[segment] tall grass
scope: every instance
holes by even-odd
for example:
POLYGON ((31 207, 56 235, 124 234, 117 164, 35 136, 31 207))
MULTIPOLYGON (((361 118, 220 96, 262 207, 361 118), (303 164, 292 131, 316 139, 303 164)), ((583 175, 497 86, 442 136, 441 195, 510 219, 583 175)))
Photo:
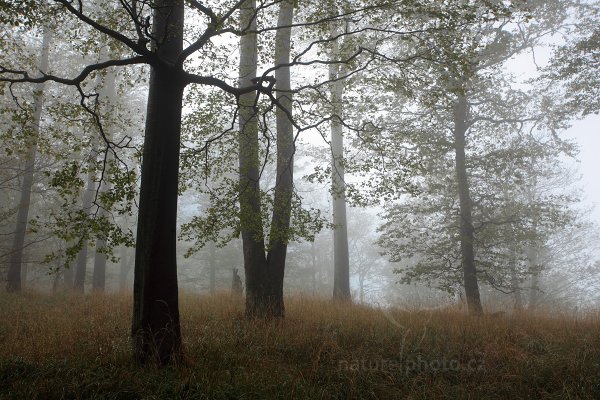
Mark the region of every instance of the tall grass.
POLYGON ((267 322, 244 319, 242 300, 222 294, 214 296, 182 295, 181 310, 185 357, 182 365, 164 369, 135 367, 132 361, 129 334, 131 295, 46 295, 29 293, 22 295, 0 295, 0 399, 94 399, 166 399, 177 398, 200 399, 488 399, 537 398, 550 399, 600 399, 600 314, 590 314, 576 318, 568 316, 530 315, 473 318, 454 310, 420 311, 381 310, 364 306, 338 304, 319 299, 296 297, 286 299, 286 319, 267 322))

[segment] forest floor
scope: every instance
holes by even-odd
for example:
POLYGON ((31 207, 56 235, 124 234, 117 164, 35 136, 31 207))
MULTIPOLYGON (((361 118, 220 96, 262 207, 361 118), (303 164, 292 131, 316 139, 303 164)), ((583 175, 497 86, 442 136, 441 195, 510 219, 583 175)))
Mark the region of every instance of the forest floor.
POLYGON ((155 367, 137 368, 132 361, 129 328, 131 309, 131 295, 50 295, 27 293, 20 295, 0 294, 0 399, 363 399, 600 399, 600 313, 576 317, 535 315, 470 317, 457 311, 385 311, 364 306, 335 304, 325 300, 297 297, 286 299, 286 319, 271 322, 251 321, 244 318, 242 301, 226 295, 206 296, 182 295, 180 303, 185 356, 182 365, 161 369, 155 367))

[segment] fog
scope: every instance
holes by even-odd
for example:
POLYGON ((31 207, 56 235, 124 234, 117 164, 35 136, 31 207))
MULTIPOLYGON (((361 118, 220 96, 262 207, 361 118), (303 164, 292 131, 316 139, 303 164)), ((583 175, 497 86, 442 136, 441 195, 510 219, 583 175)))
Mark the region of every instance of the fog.
POLYGON ((573 164, 581 174, 581 185, 584 192, 583 204, 591 209, 591 216, 596 223, 600 225, 600 185, 597 178, 598 172, 600 169, 600 160, 595 149, 600 145, 600 117, 597 115, 587 117, 583 120, 574 122, 572 127, 565 132, 565 136, 571 138, 577 142, 580 148, 580 152, 573 164))
POLYGON ((0 357, 0 398, 383 399, 418 398, 600 398, 600 184, 600 5, 599 1, 349 0, 118 0, 0 0, 0 357))

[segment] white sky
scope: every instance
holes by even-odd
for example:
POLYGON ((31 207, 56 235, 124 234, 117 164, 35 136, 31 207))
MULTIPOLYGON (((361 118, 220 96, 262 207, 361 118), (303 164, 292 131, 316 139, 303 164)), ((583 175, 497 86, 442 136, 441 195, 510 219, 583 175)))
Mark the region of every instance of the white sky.
POLYGON ((600 115, 592 115, 583 120, 574 122, 571 128, 565 132, 564 137, 575 139, 579 144, 580 148, 579 161, 575 164, 582 175, 582 179, 580 185, 585 192, 584 205, 595 205, 595 209, 592 212, 592 217, 595 222, 600 225, 600 184, 598 174, 600 171, 600 115))
MULTIPOLYGON (((575 167, 583 179, 579 182, 574 182, 574 187, 583 189, 585 193, 582 206, 588 208, 595 205, 590 218, 600 226, 600 183, 597 176, 600 171, 600 115, 591 115, 582 120, 573 121, 571 128, 564 132, 560 133, 560 137, 574 139, 579 145, 580 152, 576 161, 571 161, 571 165, 575 167)), ((533 57, 531 51, 520 54, 507 62, 507 68, 516 75, 517 81, 521 79, 525 80, 538 74, 536 66, 542 66, 546 65, 552 54, 548 45, 535 48, 535 57, 533 57)), ((549 38, 548 43, 556 44, 562 42, 559 37, 549 38)))

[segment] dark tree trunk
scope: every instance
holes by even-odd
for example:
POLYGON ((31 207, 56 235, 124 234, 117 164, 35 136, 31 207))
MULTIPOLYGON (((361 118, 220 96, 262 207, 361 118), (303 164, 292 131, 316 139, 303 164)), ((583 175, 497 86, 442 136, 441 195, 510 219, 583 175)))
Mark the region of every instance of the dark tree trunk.
MULTIPOLYGON (((293 161, 294 147, 293 128, 290 120, 291 110, 290 72, 288 67, 281 67, 276 72, 276 86, 280 107, 277 111, 277 172, 274 205, 269 243, 269 254, 265 254, 265 243, 260 201, 259 147, 257 111, 255 106, 256 96, 254 92, 240 96, 239 124, 240 128, 239 150, 240 194, 240 217, 244 254, 244 264, 246 280, 246 314, 251 317, 284 317, 283 285, 291 211, 291 202, 293 186, 293 161)), ((257 48, 256 33, 247 33, 240 38, 240 87, 249 86, 257 72, 257 48)), ((275 61, 277 65, 289 63, 291 27, 277 30, 275 61)), ((256 2, 251 0, 243 3, 240 13, 241 30, 256 30, 256 2)), ((293 2, 287 0, 280 3, 278 26, 290 26, 293 19, 293 2)))
MULTIPOLYGON (((251 92, 240 96, 239 101, 239 152, 240 216, 241 232, 243 245, 246 292, 246 315, 253 317, 267 316, 271 313, 270 306, 267 300, 268 292, 268 269, 265 248, 260 199, 258 139, 258 129, 257 110, 255 106, 256 92, 251 92)), ((255 33, 246 33, 240 39, 240 54, 239 87, 250 86, 257 73, 257 39, 255 33)), ((256 0, 248 0, 243 3, 240 9, 240 28, 243 30, 256 31, 256 0)))
MULTIPOLYGON (((34 177, 37 148, 37 142, 40 129, 41 116, 43 107, 44 88, 44 84, 37 84, 34 96, 34 100, 33 117, 30 134, 28 138, 28 149, 26 154, 23 178, 21 188, 17 216, 15 235, 13 239, 12 250, 9 262, 7 280, 7 292, 20 292, 22 288, 22 277, 23 251, 25 242, 26 230, 29 217, 29 210, 34 177)), ((44 31, 39 66, 40 71, 45 72, 48 70, 49 57, 49 49, 52 33, 49 28, 45 28, 44 31)))
POLYGON ((454 130, 455 164, 457 179, 461 221, 460 222, 460 234, 461 252, 463 273, 465 292, 469 313, 473 315, 482 315, 483 311, 481 303, 477 276, 475 264, 474 243, 474 229, 472 219, 472 206, 466 161, 466 139, 468 108, 466 99, 464 95, 459 95, 458 100, 454 106, 454 130))
MULTIPOLYGON (((269 270, 269 300, 274 316, 284 316, 283 286, 291 213, 291 206, 293 191, 293 175, 295 147, 292 120, 292 101, 290 67, 280 67, 275 71, 276 85, 276 97, 279 103, 276 113, 277 135, 277 171, 273 210, 269 240, 269 251, 267 259, 269 270)), ((293 0, 284 0, 280 5, 278 21, 278 27, 286 27, 277 30, 275 41, 275 65, 284 65, 289 63, 291 44, 291 26, 293 22, 293 0)))
POLYGON ((149 89, 141 179, 134 278, 134 305, 132 325, 132 333, 135 359, 138 364, 157 362, 162 366, 180 360, 182 351, 179 313, 176 253, 176 228, 182 101, 185 84, 177 67, 173 68, 166 64, 173 63, 183 48, 183 21, 184 9, 182 0, 164 0, 155 2, 153 37, 163 42, 152 44, 162 62, 152 66, 149 89))

